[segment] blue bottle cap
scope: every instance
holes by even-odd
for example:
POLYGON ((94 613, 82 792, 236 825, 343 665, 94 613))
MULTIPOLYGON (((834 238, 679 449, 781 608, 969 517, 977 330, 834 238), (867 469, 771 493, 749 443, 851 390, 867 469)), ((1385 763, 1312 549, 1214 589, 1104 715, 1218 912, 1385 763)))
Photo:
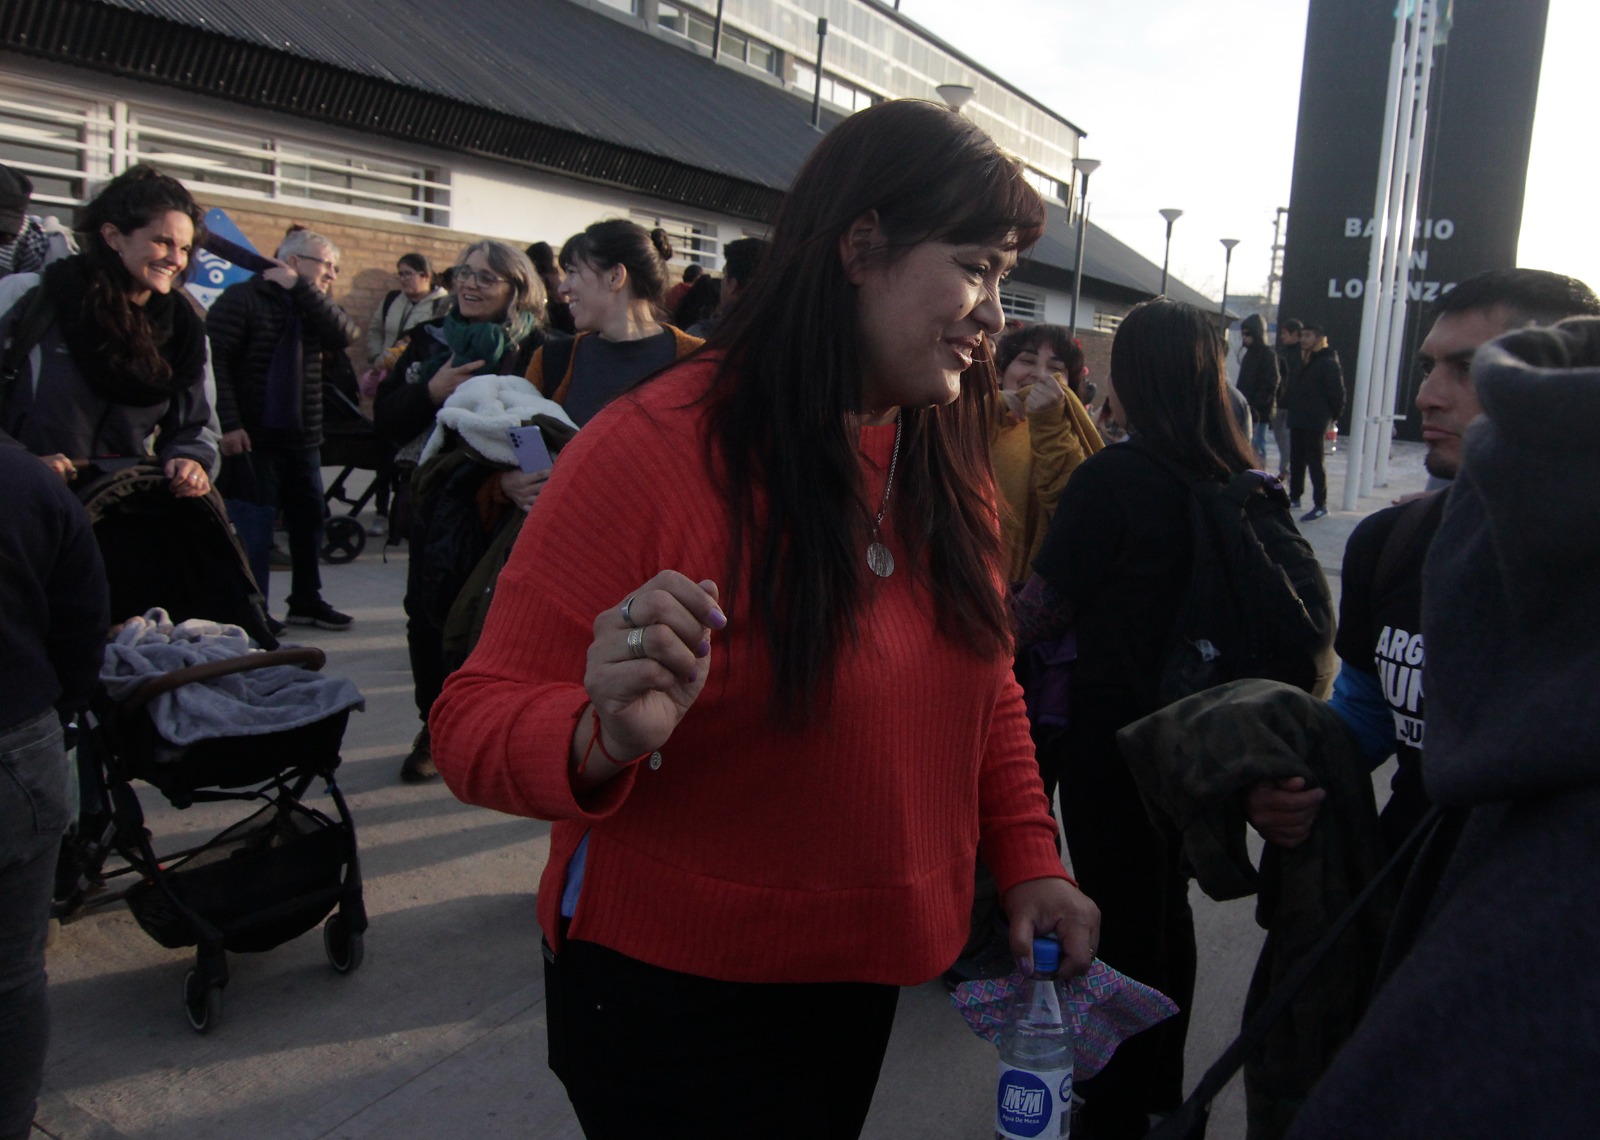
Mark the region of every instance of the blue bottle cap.
POLYGON ((1054 936, 1034 938, 1033 943, 1034 973, 1054 973, 1060 966, 1060 943, 1054 936))

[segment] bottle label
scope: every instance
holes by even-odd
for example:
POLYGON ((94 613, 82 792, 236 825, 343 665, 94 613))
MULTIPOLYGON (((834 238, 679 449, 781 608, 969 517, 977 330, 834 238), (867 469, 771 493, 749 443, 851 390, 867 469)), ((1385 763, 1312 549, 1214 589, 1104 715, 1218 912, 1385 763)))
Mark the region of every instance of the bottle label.
POLYGON ((1067 1136, 1066 1123, 1069 1118, 1073 1084, 1071 1068, 1037 1071, 1020 1069, 1001 1062, 998 1084, 996 1129, 999 1135, 1014 1140, 1033 1140, 1042 1136, 1054 1139, 1067 1136))

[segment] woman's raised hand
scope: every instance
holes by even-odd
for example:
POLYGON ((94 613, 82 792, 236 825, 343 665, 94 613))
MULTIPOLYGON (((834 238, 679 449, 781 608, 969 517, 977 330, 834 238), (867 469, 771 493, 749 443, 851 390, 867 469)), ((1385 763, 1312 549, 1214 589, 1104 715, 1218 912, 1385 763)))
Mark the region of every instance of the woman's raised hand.
POLYGON ((622 761, 662 748, 704 687, 709 671, 711 634, 727 625, 718 603, 718 586, 711 580, 695 582, 675 571, 664 570, 594 621, 594 639, 589 649, 584 684, 598 717, 605 752, 622 761))

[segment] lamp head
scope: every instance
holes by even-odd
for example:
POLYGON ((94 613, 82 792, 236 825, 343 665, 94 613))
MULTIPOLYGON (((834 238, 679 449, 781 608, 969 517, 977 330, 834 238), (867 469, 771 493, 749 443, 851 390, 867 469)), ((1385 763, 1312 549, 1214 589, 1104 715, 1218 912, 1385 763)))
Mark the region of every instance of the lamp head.
POLYGON ((975 95, 975 89, 969 86, 958 84, 940 84, 936 89, 938 96, 950 110, 960 113, 964 107, 975 95))
POLYGON ((1157 211, 1161 217, 1163 217, 1169 226, 1174 223, 1177 219, 1183 215, 1184 211, 1178 208, 1163 208, 1157 211))
POLYGON ((1085 179, 1101 166, 1101 160, 1086 158, 1075 158, 1072 163, 1073 169, 1084 175, 1085 179))
POLYGON ((1240 239, 1224 238, 1219 241, 1230 255, 1234 247, 1238 244, 1240 239))

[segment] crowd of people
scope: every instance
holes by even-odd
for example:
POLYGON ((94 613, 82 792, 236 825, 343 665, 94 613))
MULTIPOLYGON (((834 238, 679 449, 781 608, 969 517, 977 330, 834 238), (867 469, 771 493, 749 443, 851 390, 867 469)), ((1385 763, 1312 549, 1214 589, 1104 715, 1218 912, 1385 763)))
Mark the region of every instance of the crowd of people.
MULTIPOLYGON (((1594 763, 1580 701, 1482 681, 1486 627, 1538 678, 1599 619, 1578 569, 1595 540, 1549 502, 1592 513, 1553 464, 1581 446, 1600 354, 1600 301, 1578 281, 1534 270, 1490 271, 1444 293, 1422 347, 1418 405, 1437 491, 1368 517, 1349 539, 1338 607, 1295 526, 1327 515, 1326 435, 1346 409, 1341 362, 1315 323, 1246 318, 1236 390, 1215 318, 1164 297, 1135 306, 1118 327, 1101 393, 1070 330, 1046 323, 1007 329, 998 286, 1043 231, 1047 211, 1019 165, 965 118, 930 103, 898 100, 852 115, 817 144, 765 238, 728 242, 720 277, 692 265, 672 284, 667 236, 620 219, 597 220, 556 249, 477 240, 444 272, 410 252, 363 330, 332 300, 342 254, 330 239, 299 226, 202 315, 181 287, 203 233, 202 211, 182 184, 145 165, 116 176, 81 212, 75 246, 13 205, 27 180, 0 166, 1 329, 0 464, 26 503, 0 525, 5 624, 0 760, 30 794, 1 793, 0 1137, 26 1134, 44 1051, 43 935, 52 844, 67 823, 61 726, 85 701, 104 612, 104 576, 70 487, 99 465, 135 458, 160 466, 175 497, 221 496, 281 513, 292 563, 283 622, 344 631, 354 623, 322 597, 324 384, 350 389, 390 457, 375 475, 388 539, 409 541, 405 629, 420 727, 398 773, 406 783, 442 778, 463 801, 555 822, 539 897, 551 1061, 588 1136, 731 1133, 758 1119, 765 1135, 857 1136, 873 1095, 901 987, 935 978, 992 934, 1000 957, 1026 965, 1035 936, 1058 937, 1066 975, 1101 961, 1173 997, 1181 1015, 1134 1038, 1080 1092, 1075 1136, 1134 1138, 1180 1105, 1197 955, 1188 888, 1198 860, 1187 820, 1217 808, 1212 792, 1155 803, 1127 735, 1165 715, 1260 717, 1223 682, 1276 681, 1302 722, 1346 736, 1363 773, 1399 757, 1380 832, 1385 856, 1432 828, 1397 911, 1370 1016, 1348 1023, 1292 1084, 1254 1074, 1251 1137, 1466 1133, 1491 1055, 1573 1033, 1593 1004, 1447 1002, 1440 987, 1496 984, 1456 940, 1486 915, 1473 885, 1553 942, 1580 993, 1579 941, 1519 872, 1547 855, 1570 867, 1593 843, 1594 763), (1215 610, 1240 557, 1267 568, 1266 588, 1223 615, 1215 610), (1211 562, 1197 530, 1219 517, 1249 551, 1211 562), (1490 713, 1537 716, 1541 763, 1490 713), (1424 753, 1423 636, 1428 636, 1430 709, 1445 709, 1424 753), (1273 659, 1289 610, 1313 633, 1273 659), (1203 670, 1175 680, 1176 652, 1199 648, 1203 670), (515 430, 538 433, 531 464, 515 430)), ((1283 860, 1348 817, 1316 780, 1295 774, 1230 784, 1223 806, 1283 860)), ((1501 1121, 1577 1122, 1584 1105, 1568 1066, 1521 1063, 1501 1121)), ((1502 938, 1495 960, 1550 951, 1527 930, 1502 938)), ((272 537, 238 528, 260 566, 272 537)))

